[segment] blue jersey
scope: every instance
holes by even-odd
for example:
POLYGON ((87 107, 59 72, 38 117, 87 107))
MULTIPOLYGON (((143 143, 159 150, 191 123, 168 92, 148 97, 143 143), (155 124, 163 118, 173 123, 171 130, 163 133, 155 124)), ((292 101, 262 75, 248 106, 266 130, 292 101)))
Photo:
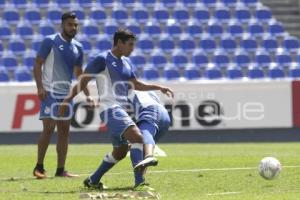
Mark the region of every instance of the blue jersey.
POLYGON ((71 82, 74 69, 75 66, 82 67, 83 59, 83 53, 82 46, 80 43, 73 39, 69 42, 64 39, 60 34, 55 34, 46 37, 42 42, 41 46, 37 54, 38 56, 42 57, 45 61, 43 65, 42 74, 42 80, 45 90, 56 93, 63 94, 68 94, 70 89, 71 82))
POLYGON ((107 51, 96 56, 87 66, 85 70, 85 73, 91 74, 95 75, 98 92, 100 100, 100 112, 109 108, 120 106, 125 109, 128 102, 128 91, 130 88, 129 80, 135 78, 135 75, 131 63, 128 58, 124 57, 118 58, 113 55, 111 51, 107 51))

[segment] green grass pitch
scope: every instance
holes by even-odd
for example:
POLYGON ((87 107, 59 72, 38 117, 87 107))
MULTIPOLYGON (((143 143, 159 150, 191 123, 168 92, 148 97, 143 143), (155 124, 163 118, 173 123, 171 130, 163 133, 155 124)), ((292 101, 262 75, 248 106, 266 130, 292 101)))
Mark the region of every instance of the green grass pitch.
MULTIPOLYGON (((300 143, 240 143, 232 144, 161 144, 160 148, 167 153, 168 157, 159 157, 159 166, 149 168, 146 178, 162 200, 287 200, 300 200, 300 143), (277 179, 269 181, 265 180, 258 175, 257 168, 259 161, 266 156, 273 156, 280 160, 283 166, 283 170, 277 179)), ((33 179, 32 172, 36 158, 36 145, 0 145, 0 200, 6 200, 46 200, 80 199, 80 195, 91 192, 83 187, 82 182, 99 164, 105 154, 111 150, 111 146, 102 144, 96 145, 76 145, 70 144, 66 168, 72 172, 80 174, 79 178, 72 179, 60 178, 50 178, 43 180, 33 179)), ((130 193, 130 189, 133 185, 133 177, 129 157, 117 164, 108 174, 103 177, 103 182, 110 188, 106 192, 110 194, 118 193, 125 194, 130 193)), ((45 166, 49 176, 54 176, 56 165, 56 157, 55 146, 51 145, 48 150, 45 162, 45 166)))

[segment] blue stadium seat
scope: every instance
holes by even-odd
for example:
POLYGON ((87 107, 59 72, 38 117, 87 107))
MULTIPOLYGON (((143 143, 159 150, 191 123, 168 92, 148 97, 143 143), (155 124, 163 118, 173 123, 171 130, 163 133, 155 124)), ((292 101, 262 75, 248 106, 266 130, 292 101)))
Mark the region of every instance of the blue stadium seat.
POLYGON ((92 49, 92 44, 88 36, 84 34, 77 34, 76 36, 76 40, 77 40, 81 43, 83 47, 83 51, 86 53, 89 53, 92 49))
POLYGON ((27 5, 27 0, 14 0, 12 1, 16 8, 25 8, 27 5))
POLYGON ((71 3, 71 0, 55 0, 55 3, 60 6, 64 8, 68 8, 71 3))
POLYGON ((41 15, 39 10, 33 3, 32 5, 27 7, 24 12, 24 18, 30 22, 32 24, 39 24, 41 20, 41 15))
POLYGON ((14 80, 19 82, 23 82, 32 81, 32 77, 33 79, 31 72, 31 70, 30 70, 25 67, 23 67, 19 66, 19 68, 18 66, 14 74, 14 80))
POLYGON ((183 51, 179 49, 178 49, 174 50, 174 51, 171 56, 171 60, 175 67, 176 66, 178 68, 182 68, 186 67, 186 66, 189 62, 188 56, 187 56, 186 52, 183 51))
POLYGON ((33 68, 36 56, 37 53, 33 50, 26 50, 23 56, 22 61, 23 61, 22 64, 29 69, 32 69, 33 68))
POLYGON ((203 23, 207 24, 207 22, 210 18, 210 14, 208 8, 205 6, 198 6, 193 9, 194 14, 193 14, 195 19, 199 22, 197 23, 201 23, 199 24, 203 23))
POLYGON ((266 51, 258 51, 256 52, 255 53, 255 57, 254 59, 257 65, 263 67, 267 66, 268 67, 272 61, 270 54, 266 51))
POLYGON ((0 59, 1 57, 1 56, 3 52, 4 48, 1 40, 0 41, 0 59))
MULTIPOLYGON (((77 3, 81 6, 85 8, 89 8, 93 9, 94 8, 93 5, 93 0, 77 0, 77 3)), ((97 6, 98 8, 101 6, 97 6)))
POLYGON ((214 37, 218 37, 222 35, 223 33, 223 27, 218 21, 214 20, 210 20, 208 23, 207 31, 210 35, 214 37))
POLYGON ((39 34, 34 34, 36 35, 33 35, 31 43, 31 48, 35 51, 39 51, 40 46, 42 41, 44 37, 43 36, 39 34))
POLYGON ((0 20, 0 39, 8 39, 10 38, 12 33, 10 27, 6 21, 4 20, 0 20))
POLYGON ((257 79, 264 78, 265 76, 263 70, 259 67, 250 67, 248 70, 248 77, 251 79, 257 79))
POLYGON ((272 18, 272 14, 269 8, 265 7, 259 7, 261 8, 257 8, 255 11, 255 16, 258 21, 260 21, 268 23, 272 18))
POLYGON ((236 19, 240 21, 241 22, 248 22, 250 20, 251 16, 251 14, 248 8, 249 7, 245 7, 241 6, 240 7, 236 7, 235 14, 236 19))
POLYGON ((282 45, 283 48, 284 46, 285 50, 287 50, 289 52, 297 52, 300 46, 299 44, 299 40, 295 37, 289 36, 291 37, 287 37, 283 40, 282 45))
POLYGON ((205 71, 205 77, 208 79, 213 79, 211 80, 215 79, 219 79, 222 78, 222 73, 220 69, 216 67, 208 67, 205 71))
POLYGON ((202 0, 203 4, 207 6, 208 7, 212 7, 210 8, 216 7, 217 0, 202 0))
POLYGON ((5 69, 7 68, 1 67, 0 68, 0 82, 9 82, 9 74, 7 70, 5 69))
POLYGON ((137 42, 137 46, 145 53, 150 53, 154 48, 154 43, 150 36, 146 34, 141 34, 138 41, 137 42))
POLYGON ((134 66, 138 67, 136 68, 141 68, 145 66, 147 62, 146 61, 145 55, 139 50, 137 49, 131 54, 130 58, 134 66))
POLYGON ((231 18, 230 10, 226 7, 217 7, 214 13, 214 16, 218 21, 223 22, 228 22, 231 18))
POLYGON ((177 5, 174 9, 173 14, 173 18, 174 18, 176 22, 185 23, 187 23, 188 22, 190 17, 189 14, 190 16, 188 9, 186 9, 181 3, 181 6, 179 6, 177 5))
POLYGON ((165 67, 167 63, 167 59, 165 55, 160 49, 155 49, 157 50, 154 50, 151 54, 149 58, 149 62, 152 64, 153 64, 154 67, 161 68, 165 67))
POLYGON ((226 74, 229 79, 239 79, 243 78, 243 73, 241 69, 237 67, 231 67, 227 69, 226 74))
POLYGON ((5 8, 6 4, 6 0, 0 0, 0 9, 1 9, 5 8))
POLYGON ((56 24, 60 24, 61 22, 62 11, 60 7, 58 6, 52 6, 48 8, 47 17, 52 23, 56 24))
POLYGON ((244 33, 243 27, 240 22, 239 22, 235 20, 231 20, 228 24, 227 28, 227 32, 231 34, 232 36, 237 37, 241 37, 244 33))
POLYGON ((276 22, 269 24, 269 28, 268 30, 270 34, 276 37, 282 36, 286 35, 286 33, 282 24, 281 23, 276 21, 276 22))
POLYGON ((108 35, 112 35, 116 32, 118 28, 118 24, 117 23, 115 20, 106 20, 105 24, 104 25, 104 33, 108 35))
POLYGON ((97 24, 95 20, 89 19, 91 20, 84 20, 83 27, 83 33, 87 36, 93 38, 95 38, 99 36, 99 29, 97 24))
POLYGON ((189 80, 193 80, 201 78, 200 72, 198 68, 196 67, 187 67, 186 69, 185 67, 184 74, 185 78, 189 80))
POLYGON ((173 50, 175 47, 175 43, 173 39, 167 34, 162 34, 159 41, 159 46, 165 53, 169 53, 173 52, 173 50))
POLYGON ((142 4, 136 4, 138 5, 134 7, 132 11, 132 16, 137 22, 142 23, 146 23, 148 21, 149 17, 149 13, 146 8, 141 5, 142 4))
POLYGON ((126 27, 130 30, 136 35, 138 36, 139 35, 142 33, 141 27, 139 23, 133 19, 129 19, 125 24, 126 27))
POLYGON ((144 32, 154 38, 156 37, 160 37, 160 36, 162 32, 160 25, 157 21, 153 20, 151 20, 147 22, 144 27, 144 32))
POLYGON ((19 35, 12 35, 9 41, 8 45, 8 49, 12 51, 14 54, 19 55, 23 54, 25 52, 26 48, 24 41, 19 35))
POLYGON ((202 36, 199 44, 199 47, 203 48, 205 51, 209 53, 214 52, 217 47, 216 40, 214 40, 211 36, 205 35, 203 35, 203 38, 202 36))
POLYGON ((154 20, 155 18, 158 22, 163 23, 167 22, 168 18, 169 20, 170 15, 167 9, 167 8, 160 4, 158 4, 154 7, 153 14, 154 20))
POLYGON ((262 37, 264 34, 264 29, 263 25, 256 21, 257 22, 249 23, 248 26, 248 32, 254 37, 262 37))
POLYGON ((239 1, 237 0, 222 0, 222 1, 226 6, 231 7, 235 7, 237 2, 239 1))
POLYGON ((153 67, 146 67, 143 71, 143 78, 147 80, 154 80, 160 78, 160 77, 159 73, 157 69, 153 67))
POLYGON ((227 67, 229 65, 230 61, 230 59, 226 52, 222 51, 223 50, 219 50, 215 52, 213 56, 212 60, 215 65, 216 66, 220 68, 221 67, 227 67))
POLYGON ((183 5, 187 6, 188 7, 195 7, 198 2, 198 0, 182 0, 183 5))
POLYGON ((248 6, 255 7, 257 5, 258 1, 259 0, 243 0, 240 2, 242 2, 248 6))
POLYGON ((200 25, 199 24, 196 20, 192 19, 188 21, 186 27, 185 32, 189 34, 191 37, 196 38, 200 38, 202 33, 203 33, 202 26, 200 25))
POLYGON ((270 52, 275 52, 277 50, 278 46, 277 40, 275 39, 274 38, 274 37, 266 35, 267 36, 263 37, 262 42, 262 47, 266 50, 270 52))
POLYGON ((123 7, 114 7, 112 11, 112 18, 116 20, 117 22, 124 23, 128 20, 128 15, 127 10, 123 7))
POLYGON ((114 4, 114 0, 97 0, 98 4, 101 4, 103 8, 104 6, 105 10, 107 8, 112 8, 114 4))
POLYGON ((280 67, 272 67, 274 68, 270 68, 268 74, 270 78, 274 79, 281 78, 285 77, 284 70, 280 67))
POLYGON ((166 30, 164 31, 172 37, 174 38, 178 38, 181 35, 182 31, 180 24, 172 22, 173 23, 170 23, 168 22, 165 27, 166 30))
POLYGON ((177 0, 161 0, 162 4, 166 7, 169 8, 173 7, 174 8, 176 4, 177 0))
POLYGON ((178 70, 179 69, 175 69, 177 68, 173 66, 170 66, 165 68, 163 74, 164 72, 164 78, 168 80, 175 80, 180 78, 180 74, 178 70))
POLYGON ((69 7, 69 10, 75 13, 79 21, 81 21, 85 19, 85 13, 83 8, 77 3, 71 3, 69 7))
POLYGON ((88 55, 87 63, 88 62, 89 62, 93 60, 100 52, 101 54, 101 51, 97 50, 99 49, 93 48, 88 55))
POLYGON ((136 1, 137 0, 122 0, 120 1, 123 7, 127 8, 131 8, 135 5, 136 1))
POLYGON ((300 78, 300 67, 299 66, 297 67, 289 68, 289 72, 288 73, 289 77, 296 78, 300 78))
POLYGON ((106 13, 104 9, 98 6, 96 7, 92 7, 90 13, 90 18, 98 22, 103 23, 104 23, 107 17, 106 13))
POLYGON ((220 46, 220 47, 224 49, 227 52, 232 53, 236 50, 237 46, 236 41, 229 35, 224 35, 221 37, 220 46))
POLYGON ((192 56, 191 61, 192 59, 192 63, 194 63, 196 67, 202 68, 206 68, 209 62, 209 60, 207 54, 201 49, 197 49, 193 52, 192 56))
POLYGON ((280 53, 276 53, 275 58, 276 62, 280 65, 278 66, 284 67, 288 67, 290 66, 292 62, 292 57, 287 53, 284 52, 280 53))
POLYGON ((25 39, 30 39, 32 38, 33 32, 32 25, 28 22, 30 21, 23 20, 22 21, 18 21, 20 22, 18 23, 16 29, 16 33, 20 36, 25 39))
POLYGON ((49 3, 49 0, 33 0, 33 4, 34 3, 40 8, 47 8, 49 3))
POLYGON ((100 34, 96 39, 96 47, 99 51, 103 51, 110 50, 112 47, 113 46, 111 38, 107 35, 103 34, 100 34))
POLYGON ((155 6, 156 2, 156 0, 140 0, 141 4, 146 7, 149 8, 153 8, 155 6))
POLYGON ((18 62, 17 58, 12 51, 6 50, 8 51, 3 51, 2 55, 2 59, 0 59, 0 62, 1 60, 0 66, 4 66, 7 70, 15 70, 18 64, 18 62))
POLYGON ((250 65, 251 61, 250 57, 247 52, 246 52, 242 50, 238 50, 234 53, 233 60, 237 65, 239 67, 248 67, 250 65))
POLYGON ((3 19, 7 21, 7 23, 12 24, 16 24, 18 23, 20 19, 20 15, 18 10, 15 8, 13 4, 8 4, 2 12, 2 19, 3 19))
POLYGON ((41 20, 39 28, 39 33, 44 36, 51 35, 55 33, 56 32, 54 26, 51 21, 47 19, 42 19, 44 20, 41 20))
POLYGON ((242 38, 241 43, 241 47, 245 50, 249 52, 255 52, 257 50, 258 46, 257 42, 254 38, 247 36, 246 36, 242 38))
POLYGON ((179 48, 181 48, 184 52, 188 53, 192 52, 196 48, 196 44, 194 39, 192 38, 187 34, 182 34, 179 39, 179 48))

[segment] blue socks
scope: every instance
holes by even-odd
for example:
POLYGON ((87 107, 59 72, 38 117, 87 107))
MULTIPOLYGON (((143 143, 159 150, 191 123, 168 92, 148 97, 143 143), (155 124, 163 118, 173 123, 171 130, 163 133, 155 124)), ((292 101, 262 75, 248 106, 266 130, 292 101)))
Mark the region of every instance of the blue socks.
MULTIPOLYGON (((132 160, 132 165, 133 167, 141 161, 142 161, 144 156, 143 153, 143 144, 137 143, 133 143, 131 146, 130 152, 131 162, 132 160)), ((140 171, 136 171, 135 169, 134 173, 135 179, 135 184, 136 186, 144 182, 143 173, 140 171)))

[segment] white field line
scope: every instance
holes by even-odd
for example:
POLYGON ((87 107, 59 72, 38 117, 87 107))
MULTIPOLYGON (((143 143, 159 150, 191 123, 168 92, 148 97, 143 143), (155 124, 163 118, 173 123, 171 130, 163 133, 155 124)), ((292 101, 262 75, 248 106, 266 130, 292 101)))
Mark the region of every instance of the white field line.
MULTIPOLYGON (((152 174, 159 173, 191 173, 196 172, 215 171, 230 171, 249 170, 254 170, 258 168, 256 167, 240 167, 236 168, 213 168, 187 169, 181 169, 163 170, 158 170, 148 171, 146 172, 152 174)), ((20 179, 35 178, 32 176, 28 176, 26 177, 6 177, 0 178, 0 182, 2 180, 15 180, 20 179)), ((134 172, 126 171, 128 172, 122 171, 124 172, 117 172, 107 173, 113 175, 127 174, 131 174, 134 172)), ((290 168, 300 168, 300 165, 297 165, 293 166, 282 166, 283 169, 290 168)), ((91 174, 89 174, 79 174, 79 176, 87 176, 91 174)), ((50 177, 48 178, 53 178, 51 177, 50 177)))
POLYGON ((232 195, 241 194, 241 192, 224 192, 222 193, 210 193, 206 195, 209 196, 215 196, 228 195, 232 195))

